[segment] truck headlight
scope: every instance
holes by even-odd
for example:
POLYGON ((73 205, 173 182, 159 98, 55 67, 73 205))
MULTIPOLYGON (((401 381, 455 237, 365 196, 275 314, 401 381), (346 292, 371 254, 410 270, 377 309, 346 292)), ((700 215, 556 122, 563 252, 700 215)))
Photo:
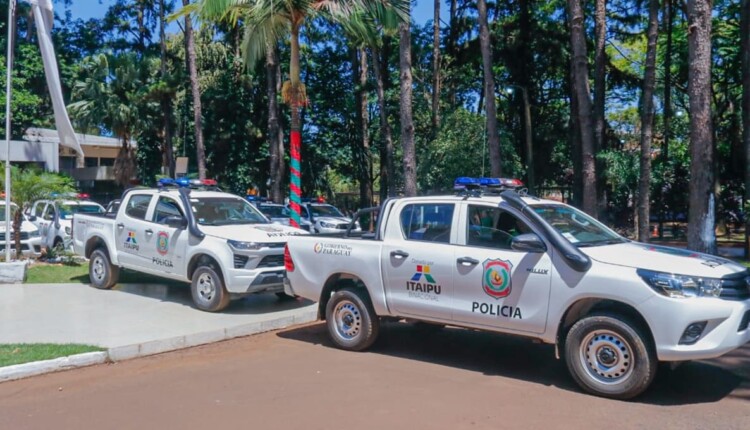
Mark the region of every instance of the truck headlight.
POLYGON ((239 251, 246 251, 257 250, 261 248, 262 244, 257 243, 253 242, 247 242, 231 240, 227 240, 228 245, 234 250, 239 251))
POLYGON ((719 297, 722 290, 722 280, 714 278, 706 278, 658 272, 642 269, 638 269, 637 274, 650 286, 659 293, 672 298, 707 297, 719 297))
POLYGON ((71 235, 71 227, 66 226, 64 229, 66 235, 71 235))
POLYGON ((320 221, 320 226, 323 228, 336 228, 336 224, 332 223, 324 222, 325 221, 320 221))

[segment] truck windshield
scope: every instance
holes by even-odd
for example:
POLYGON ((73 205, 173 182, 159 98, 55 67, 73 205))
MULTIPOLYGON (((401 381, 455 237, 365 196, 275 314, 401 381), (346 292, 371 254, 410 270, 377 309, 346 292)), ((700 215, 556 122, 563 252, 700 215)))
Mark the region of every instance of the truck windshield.
POLYGON ((619 235, 588 215, 572 207, 563 205, 535 205, 531 208, 554 228, 573 244, 579 247, 594 246, 626 242, 627 240, 623 238, 619 235))
POLYGON ((310 208, 312 212, 315 217, 345 217, 336 207, 329 205, 311 205, 310 208))
POLYGON ((73 214, 78 213, 89 214, 104 213, 104 209, 100 206, 95 204, 81 204, 76 203, 72 204, 65 204, 59 206, 60 218, 65 220, 73 218, 73 214))
POLYGON ((258 208, 263 214, 270 218, 290 218, 290 213, 286 208, 282 206, 272 206, 262 205, 258 208))
POLYGON ((256 209, 249 203, 244 200, 238 198, 224 197, 215 197, 213 198, 191 198, 191 207, 198 223, 202 225, 217 225, 252 224, 264 224, 268 223, 267 219, 256 209))

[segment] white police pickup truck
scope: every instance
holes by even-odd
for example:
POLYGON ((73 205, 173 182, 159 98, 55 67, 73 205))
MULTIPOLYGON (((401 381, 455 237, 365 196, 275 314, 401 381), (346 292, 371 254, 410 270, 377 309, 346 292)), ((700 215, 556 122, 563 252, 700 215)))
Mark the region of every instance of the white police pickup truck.
MULTIPOLYGON (((336 345, 346 350, 362 350, 372 345, 378 334, 380 317, 392 317, 520 335, 556 345, 556 351, 561 351, 573 379, 587 392, 606 397, 625 399, 640 395, 652 382, 659 361, 670 362, 717 357, 750 341, 750 277, 746 268, 728 260, 684 250, 629 241, 577 209, 561 203, 524 196, 512 190, 483 194, 468 189, 456 196, 437 196, 391 199, 383 203, 375 232, 358 238, 309 236, 291 238, 285 251, 286 292, 319 302, 319 315, 326 320, 329 334, 336 345)), ((473 187, 481 181, 462 177, 456 187, 473 187)), ((501 181, 485 178, 481 182, 493 184, 501 181)))
POLYGON ((106 290, 117 283, 120 267, 162 277, 191 283, 192 297, 196 307, 202 310, 214 312, 224 309, 231 299, 254 293, 273 292, 283 295, 283 250, 288 237, 306 232, 290 227, 272 224, 256 209, 244 199, 231 194, 205 189, 216 185, 214 180, 179 180, 162 179, 159 183, 166 186, 157 189, 135 188, 125 192, 117 212, 112 215, 92 215, 75 213, 73 228, 73 244, 75 252, 90 259, 89 272, 92 286, 106 290), (176 189, 170 185, 180 185, 176 189))

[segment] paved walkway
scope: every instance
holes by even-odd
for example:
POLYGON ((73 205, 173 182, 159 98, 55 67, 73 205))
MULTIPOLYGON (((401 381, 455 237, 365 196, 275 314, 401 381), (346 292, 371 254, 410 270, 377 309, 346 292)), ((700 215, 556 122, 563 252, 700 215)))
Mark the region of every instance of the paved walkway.
POLYGON ((208 313, 192 308, 189 286, 152 284, 144 285, 125 284, 116 286, 113 290, 97 290, 87 285, 75 284, 18 284, 0 286, 0 343, 83 343, 107 348, 121 359, 281 328, 315 319, 317 308, 313 303, 301 299, 282 301, 272 294, 257 295, 233 302, 222 313, 208 313))

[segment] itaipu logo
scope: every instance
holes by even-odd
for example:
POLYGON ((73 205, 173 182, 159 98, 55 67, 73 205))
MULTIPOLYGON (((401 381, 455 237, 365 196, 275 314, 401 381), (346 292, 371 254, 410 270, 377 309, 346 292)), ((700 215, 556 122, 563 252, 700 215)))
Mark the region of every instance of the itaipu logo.
POLYGON ((430 275, 430 265, 416 265, 416 272, 411 279, 412 282, 419 282, 422 277, 425 277, 426 282, 431 283, 436 283, 435 279, 430 275))
POLYGON ((166 255, 168 252, 169 241, 169 237, 168 233, 162 231, 158 233, 157 238, 156 244, 157 252, 161 255, 166 255))
POLYGON ((124 244, 124 248, 127 249, 135 251, 139 251, 139 246, 136 239, 136 235, 135 231, 128 231, 126 239, 124 244))
POLYGON ((511 277, 512 269, 512 265, 509 261, 496 259, 486 259, 483 264, 483 289, 486 294, 496 299, 507 297, 511 292, 512 282, 511 277))

